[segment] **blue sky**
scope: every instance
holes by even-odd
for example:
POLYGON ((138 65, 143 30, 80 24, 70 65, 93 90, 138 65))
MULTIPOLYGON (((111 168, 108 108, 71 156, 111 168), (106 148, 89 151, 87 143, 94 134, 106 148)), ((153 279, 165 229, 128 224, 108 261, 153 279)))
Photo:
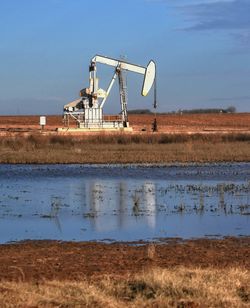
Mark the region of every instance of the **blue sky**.
MULTIPOLYGON (((159 106, 158 111, 169 111, 183 109, 215 107, 224 108, 233 105, 240 111, 250 111, 250 0, 140 0, 97 0, 93 1, 79 0, 0 0, 0 114, 61 114, 64 104, 78 97, 79 90, 88 86, 88 66, 90 60, 96 53, 118 58, 124 55, 129 62, 146 65, 151 58, 157 63, 158 99, 159 106)), ((151 108, 153 102, 152 91, 146 99, 140 96, 142 77, 128 72, 128 109, 151 108)), ((105 106, 105 113, 116 113, 120 111, 118 91, 116 86, 105 106)), ((98 69, 101 87, 105 88, 114 70, 100 65, 98 69)))

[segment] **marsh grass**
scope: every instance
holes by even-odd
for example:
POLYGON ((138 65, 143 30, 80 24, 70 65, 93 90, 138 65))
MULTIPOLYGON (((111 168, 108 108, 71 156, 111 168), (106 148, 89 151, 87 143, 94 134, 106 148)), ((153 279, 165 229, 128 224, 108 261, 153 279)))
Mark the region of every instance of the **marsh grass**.
POLYGON ((241 268, 215 269, 181 268, 165 269, 154 268, 141 273, 131 275, 126 277, 112 276, 101 277, 90 281, 85 280, 72 282, 70 281, 44 281, 40 283, 28 282, 8 282, 2 281, 0 284, 0 303, 1 307, 249 307, 250 302, 249 291, 250 282, 249 272, 241 268))
POLYGON ((68 136, 52 135, 32 134, 27 137, 19 137, 6 136, 0 139, 0 162, 3 163, 150 163, 185 162, 247 161, 250 161, 250 134, 195 134, 191 135, 183 134, 178 134, 174 135, 168 134, 115 134, 111 135, 99 134, 80 136, 68 136))

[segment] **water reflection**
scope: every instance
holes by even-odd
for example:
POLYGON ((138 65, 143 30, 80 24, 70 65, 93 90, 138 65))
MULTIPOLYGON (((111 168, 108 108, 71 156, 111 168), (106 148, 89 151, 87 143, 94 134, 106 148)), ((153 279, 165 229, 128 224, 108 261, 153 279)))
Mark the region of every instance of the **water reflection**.
POLYGON ((125 212, 126 214, 127 204, 126 200, 127 196, 127 186, 126 182, 121 181, 118 185, 118 200, 117 204, 119 205, 118 214, 119 212, 119 218, 118 225, 119 225, 121 229, 125 229, 127 224, 126 219, 125 212))
POLYGON ((153 183, 146 182, 133 188, 124 181, 117 182, 101 181, 95 181, 93 182, 85 183, 84 187, 86 199, 81 201, 87 206, 82 207, 83 211, 82 214, 84 218, 91 218, 91 224, 94 229, 98 231, 105 231, 119 229, 126 229, 130 223, 132 215, 136 218, 140 216, 146 216, 145 223, 151 228, 155 228, 156 220, 156 191, 155 184, 153 183))
POLYGON ((198 211, 200 215, 201 213, 201 215, 204 214, 205 204, 205 200, 204 193, 205 192, 201 191, 199 197, 199 202, 200 200, 199 205, 198 211))
POLYGON ((145 183, 143 186, 143 190, 145 205, 146 212, 148 213, 147 220, 148 225, 153 229, 155 228, 156 222, 156 211, 157 213, 156 206, 156 188, 154 183, 145 183))
POLYGON ((4 242, 12 240, 44 238, 48 238, 67 240, 98 240, 102 239, 127 240, 150 239, 157 237, 170 236, 175 236, 187 238, 211 235, 249 235, 250 193, 250 180, 238 180, 233 182, 225 180, 202 180, 141 179, 131 177, 117 178, 110 176, 104 178, 78 177, 69 177, 57 177, 56 182, 53 177, 37 177, 36 180, 25 177, 0 179, 0 241, 4 242))
POLYGON ((52 197, 51 200, 51 210, 50 215, 51 217, 54 221, 57 228, 60 233, 62 233, 61 222, 60 224, 59 216, 59 212, 62 205, 61 198, 59 197, 52 197))

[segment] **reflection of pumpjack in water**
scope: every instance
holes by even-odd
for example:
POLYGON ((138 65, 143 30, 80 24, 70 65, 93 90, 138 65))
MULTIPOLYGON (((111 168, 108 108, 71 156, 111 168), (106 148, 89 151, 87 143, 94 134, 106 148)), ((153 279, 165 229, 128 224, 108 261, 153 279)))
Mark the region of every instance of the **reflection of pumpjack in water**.
POLYGON ((127 188, 126 183, 122 182, 117 184, 107 181, 108 182, 96 182, 92 183, 86 188, 89 192, 89 200, 87 200, 87 204, 89 204, 89 208, 91 217, 92 217, 91 221, 95 230, 102 231, 109 231, 123 228, 126 224, 126 204, 127 188))
POLYGON ((224 184, 220 184, 219 187, 219 205, 222 210, 223 208, 223 210, 226 216, 227 212, 227 207, 225 201, 224 190, 225 186, 224 188, 225 185, 224 184))
POLYGON ((89 192, 89 199, 87 203, 89 206, 91 221, 95 230, 102 231, 109 231, 117 228, 117 223, 115 219, 109 215, 112 208, 112 198, 110 197, 113 193, 113 187, 109 187, 102 182, 93 182, 86 188, 89 192))
MULTIPOLYGON (((124 228, 128 224, 128 206, 131 201, 129 197, 129 190, 126 182, 120 182, 118 185, 113 183, 109 186, 108 183, 93 182, 89 187, 85 188, 89 190, 89 199, 88 201, 91 219, 96 230, 103 231, 107 231, 124 228)), ((144 183, 143 186, 136 190, 136 193, 138 197, 136 205, 133 203, 136 202, 132 200, 132 207, 129 207, 134 212, 137 205, 139 211, 144 215, 146 215, 146 219, 147 223, 151 228, 155 228, 156 222, 156 191, 155 184, 151 183, 144 183)))
POLYGON ((156 188, 154 183, 145 183, 143 186, 143 191, 145 203, 145 207, 148 213, 147 218, 148 224, 151 228, 155 228, 156 222, 156 188))
POLYGON ((136 192, 132 195, 133 205, 132 210, 135 217, 137 217, 141 215, 139 214, 146 215, 146 219, 148 224, 151 228, 155 228, 156 222, 156 191, 155 184, 153 183, 147 183, 146 181, 140 189, 135 191, 136 192))
POLYGON ((123 229, 125 226, 126 228, 126 218, 125 216, 127 204, 127 190, 128 190, 126 182, 120 182, 119 185, 119 192, 118 196, 117 203, 119 207, 118 221, 118 225, 120 229, 123 229))
POLYGON ((140 192, 136 191, 135 192, 132 196, 133 203, 132 210, 134 216, 136 216, 136 217, 140 215, 140 202, 141 204, 140 197, 140 192))
POLYGON ((60 221, 58 215, 59 211, 61 207, 61 199, 58 197, 51 197, 51 210, 49 216, 54 221, 56 226, 60 233, 62 233, 62 230, 60 221))
POLYGON ((103 187, 101 184, 97 183, 93 183, 90 188, 90 210, 93 217, 96 217, 101 210, 103 201, 103 187))

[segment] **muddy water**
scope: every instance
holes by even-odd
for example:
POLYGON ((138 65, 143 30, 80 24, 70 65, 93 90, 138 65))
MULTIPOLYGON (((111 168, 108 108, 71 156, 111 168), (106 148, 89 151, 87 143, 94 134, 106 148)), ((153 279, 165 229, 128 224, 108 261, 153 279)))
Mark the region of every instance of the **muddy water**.
POLYGON ((126 241, 159 239, 169 237, 194 238, 201 237, 244 236, 250 234, 250 163, 240 164, 220 164, 161 166, 139 166, 105 165, 101 166, 65 165, 0 165, 0 243, 28 239, 51 239, 85 241, 90 240, 121 240, 126 241))

